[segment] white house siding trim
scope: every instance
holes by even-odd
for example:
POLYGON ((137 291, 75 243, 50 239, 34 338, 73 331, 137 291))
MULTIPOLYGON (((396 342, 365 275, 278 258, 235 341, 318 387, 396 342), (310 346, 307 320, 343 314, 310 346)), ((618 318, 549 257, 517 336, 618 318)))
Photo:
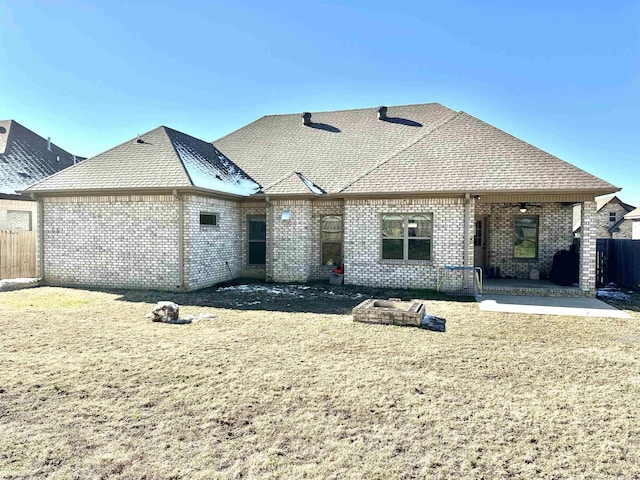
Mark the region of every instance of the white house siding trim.
MULTIPOLYGON (((345 199, 344 208, 344 239, 345 283, 349 284, 386 287, 413 288, 436 288, 440 269, 446 265, 462 265, 464 261, 464 198, 400 198, 398 199, 345 199), (381 215, 385 213, 429 213, 433 215, 432 250, 432 261, 412 264, 398 263, 388 263, 381 260, 381 215)), ((468 232, 473 233, 473 204, 471 206, 468 232)), ((472 243, 468 241, 470 256, 472 262, 472 243)))
POLYGON ((115 195, 111 196, 47 197, 42 199, 44 255, 44 279, 48 284, 126 288, 152 288, 162 290, 175 290, 179 288, 178 256, 178 200, 171 195, 115 195))
POLYGON ((488 218, 488 266, 500 268, 500 275, 518 278, 529 278, 531 268, 538 269, 541 274, 550 275, 554 254, 560 250, 568 250, 573 242, 573 206, 559 203, 545 203, 534 205, 527 205, 527 213, 520 213, 517 203, 488 204, 477 202, 475 216, 488 218), (538 227, 539 231, 538 244, 538 259, 514 259, 514 220, 516 216, 538 216, 538 227))
POLYGON ((196 290, 241 277, 242 263, 242 251, 241 208, 238 202, 222 199, 192 195, 185 195, 184 202, 185 211, 184 216, 185 225, 184 230, 185 286, 187 290, 196 290), (217 213, 217 226, 200 226, 200 212, 217 213))

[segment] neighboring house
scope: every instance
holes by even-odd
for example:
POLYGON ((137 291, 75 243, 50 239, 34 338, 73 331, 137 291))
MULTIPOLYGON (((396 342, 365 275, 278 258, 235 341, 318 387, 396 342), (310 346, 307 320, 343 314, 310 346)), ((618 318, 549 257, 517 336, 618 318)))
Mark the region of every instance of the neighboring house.
POLYGON ((628 239, 632 238, 632 220, 626 218, 627 214, 636 208, 621 201, 617 196, 601 199, 597 199, 597 228, 596 232, 597 238, 615 238, 628 239))
POLYGON ((18 193, 31 184, 74 164, 74 156, 13 120, 0 121, 0 230, 22 231, 27 230, 35 230, 37 221, 36 209, 37 203, 27 196, 18 193))
POLYGON ((626 220, 631 222, 632 226, 631 228, 632 232, 631 238, 635 240, 640 240, 640 208, 637 208, 632 211, 626 214, 625 217, 626 220))
POLYGON ((238 277, 250 276, 278 282, 301 282, 325 278, 342 257, 345 283, 376 286, 435 288, 443 267, 453 265, 497 267, 503 276, 528 279, 532 268, 548 275, 555 252, 569 248, 573 241, 572 206, 581 203, 580 294, 595 295, 596 196, 613 193, 620 189, 474 117, 434 103, 385 108, 266 116, 210 144, 162 126, 34 185, 27 190, 38 198, 43 214, 40 256, 41 274, 49 284, 193 290, 238 277))

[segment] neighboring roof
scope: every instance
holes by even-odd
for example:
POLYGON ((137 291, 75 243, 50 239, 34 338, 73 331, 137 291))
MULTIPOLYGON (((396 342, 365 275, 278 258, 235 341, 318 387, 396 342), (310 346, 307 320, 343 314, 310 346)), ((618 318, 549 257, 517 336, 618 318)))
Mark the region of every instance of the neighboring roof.
POLYGON ((626 217, 622 217, 607 229, 610 233, 616 232, 620 230, 620 225, 625 221, 626 217))
POLYGON ((310 179, 321 189, 328 193, 365 194, 418 192, 510 192, 534 191, 611 193, 620 190, 615 186, 486 123, 463 112, 456 112, 436 103, 389 107, 387 120, 379 120, 376 108, 312 113, 310 126, 305 126, 299 114, 266 116, 214 142, 217 147, 265 187, 264 194, 278 194, 309 193, 302 182, 296 182, 291 172, 297 172, 310 179))
POLYGON ((28 188, 29 191, 80 191, 103 190, 168 189, 188 187, 195 187, 222 193, 245 196, 258 192, 261 187, 211 144, 167 127, 161 126, 145 134, 132 139, 28 188))
POLYGON ((622 202, 618 197, 614 195, 615 196, 600 198, 596 199, 596 207, 598 212, 607 205, 613 203, 617 203, 623 207, 627 212, 633 211, 635 207, 629 204, 622 202))
MULTIPOLYGON (((0 121, 0 194, 14 195, 28 186, 74 164, 74 156, 52 143, 50 151, 47 147, 47 139, 40 136, 13 120, 0 121)), ((79 157, 75 161, 84 160, 79 157)))
POLYGON ((626 214, 624 218, 628 220, 639 220, 640 218, 640 208, 637 208, 626 214))

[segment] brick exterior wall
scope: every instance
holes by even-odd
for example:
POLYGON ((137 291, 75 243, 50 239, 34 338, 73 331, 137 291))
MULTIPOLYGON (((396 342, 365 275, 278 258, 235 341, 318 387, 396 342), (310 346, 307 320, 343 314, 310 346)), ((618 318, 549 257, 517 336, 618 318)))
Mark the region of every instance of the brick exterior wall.
POLYGON ((481 217, 488 217, 488 267, 500 267, 500 276, 519 278, 529 278, 531 268, 537 268, 542 275, 549 275, 551 270, 553 257, 557 251, 569 249, 573 241, 573 206, 565 206, 560 203, 543 203, 539 206, 533 206, 529 205, 526 213, 522 214, 518 211, 518 207, 510 203, 485 203, 477 202, 475 215, 481 217), (534 260, 514 258, 514 220, 517 215, 528 216, 538 216, 538 258, 534 260))
MULTIPOLYGON (((464 199, 346 199, 344 206, 344 237, 345 283, 370 286, 410 288, 436 288, 440 268, 446 265, 462 265, 464 261, 464 199), (419 261, 381 260, 381 216, 386 213, 431 213, 433 217, 432 248, 432 261, 419 261)), ((473 204, 469 209, 468 235, 473 235, 473 204)), ((473 243, 468 241, 470 262, 473 258, 473 243)))
POLYGON ((597 231, 596 224, 596 201, 583 202, 582 207, 582 220, 581 218, 582 231, 580 249, 580 264, 579 277, 580 289, 584 292, 590 295, 595 295, 596 287, 596 241, 597 237, 596 232, 597 231))
POLYGON ((242 223, 241 208, 238 202, 221 199, 191 195, 184 195, 184 247, 185 289, 192 290, 203 288, 240 277, 242 268, 242 252, 243 248, 241 224, 242 223), (200 212, 207 213, 213 213, 217 215, 217 225, 200 225, 200 212))
POLYGON ((163 290, 176 290, 179 286, 178 257, 178 201, 171 195, 120 196, 48 197, 43 199, 44 257, 44 280, 49 284, 128 288, 151 288, 163 290))
POLYGON ((313 202, 309 200, 273 200, 270 207, 267 211, 268 215, 267 227, 268 247, 267 261, 270 265, 271 280, 278 282, 305 282, 310 279, 312 272, 313 243, 317 239, 313 238, 313 202), (290 211, 290 220, 282 220, 282 213, 285 209, 290 211))

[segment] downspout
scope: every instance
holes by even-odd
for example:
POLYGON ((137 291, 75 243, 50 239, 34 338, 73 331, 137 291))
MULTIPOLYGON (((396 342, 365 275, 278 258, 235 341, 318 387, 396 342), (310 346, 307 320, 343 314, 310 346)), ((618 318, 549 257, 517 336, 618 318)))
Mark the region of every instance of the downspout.
POLYGON ((265 196, 266 236, 267 234, 267 256, 265 268, 265 280, 269 282, 273 281, 273 225, 272 204, 270 200, 269 196, 265 196))
POLYGON ((178 259, 179 279, 179 283, 178 287, 180 291, 185 289, 184 276, 184 200, 182 196, 178 194, 178 190, 173 190, 173 195, 178 201, 178 259))
POLYGON ((465 193, 464 202, 464 233, 463 250, 464 248, 463 257, 463 266, 469 266, 469 228, 470 206, 471 201, 469 193, 465 193))
POLYGON ((44 215, 44 206, 42 198, 37 198, 38 206, 37 214, 38 234, 38 248, 39 266, 39 270, 37 273, 40 278, 40 281, 44 282, 44 215))

